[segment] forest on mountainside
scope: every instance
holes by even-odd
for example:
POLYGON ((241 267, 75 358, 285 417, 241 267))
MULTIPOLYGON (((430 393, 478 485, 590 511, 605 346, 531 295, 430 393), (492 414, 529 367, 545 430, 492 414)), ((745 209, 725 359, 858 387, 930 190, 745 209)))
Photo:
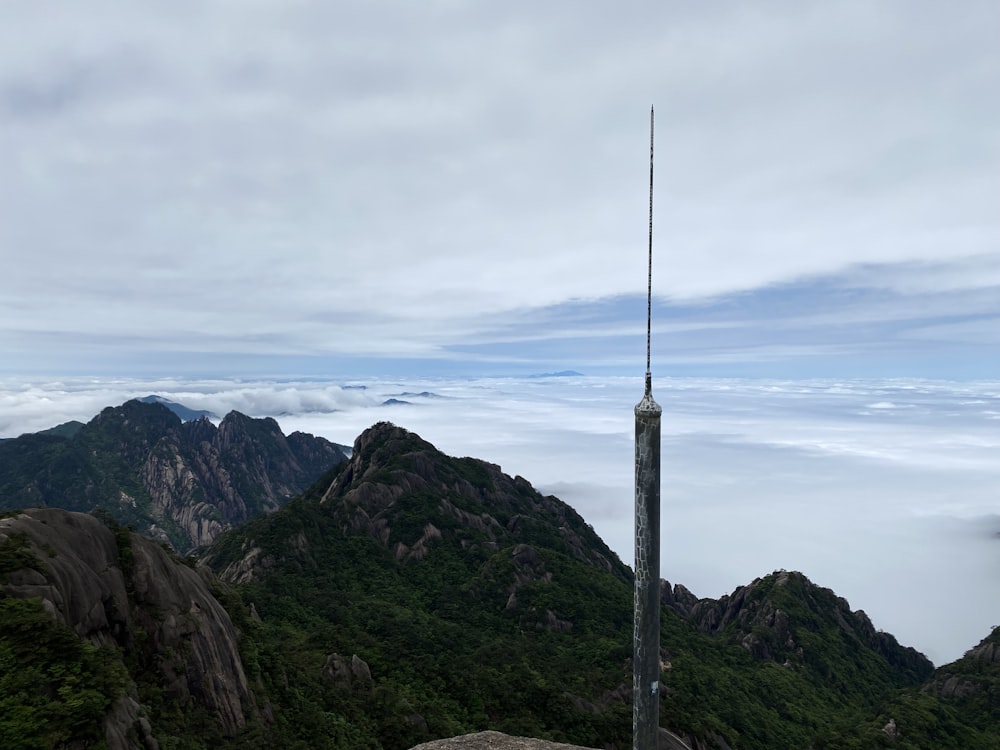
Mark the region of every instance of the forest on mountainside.
MULTIPOLYGON (((282 508, 226 531, 201 558, 184 557, 135 533, 105 512, 99 519, 54 510, 5 513, 0 520, 0 743, 4 748, 89 747, 154 738, 162 750, 234 748, 375 748, 403 750, 424 741, 484 729, 596 747, 631 746, 632 573, 571 507, 480 460, 445 456, 414 434, 383 422, 360 435, 351 456, 282 508), (95 599, 75 603, 81 613, 72 622, 65 579, 86 568, 95 599), (232 653, 205 669, 217 653, 232 653)), ((865 615, 800 573, 779 571, 755 580, 719 600, 684 598, 664 583, 661 629, 662 659, 661 724, 700 746, 752 750, 790 748, 999 748, 1000 739, 1000 632, 995 631, 959 661, 936 669, 923 656, 876 629, 865 615)))

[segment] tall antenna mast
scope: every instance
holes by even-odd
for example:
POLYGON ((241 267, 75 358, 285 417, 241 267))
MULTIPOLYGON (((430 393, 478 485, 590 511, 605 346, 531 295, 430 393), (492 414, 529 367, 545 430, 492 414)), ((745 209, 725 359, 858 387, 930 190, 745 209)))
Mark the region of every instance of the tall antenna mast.
POLYGON ((649 206, 648 229, 648 266, 647 289, 647 328, 646 351, 646 375, 645 388, 646 394, 651 394, 651 375, 650 362, 651 340, 651 295, 653 223, 653 187, 654 165, 654 109, 651 105, 650 118, 650 159, 649 182, 649 206))
POLYGON ((660 625, 660 575, 659 571, 660 525, 660 464, 661 408, 652 397, 650 362, 652 241, 653 175, 653 111, 651 107, 650 120, 650 179, 646 370, 644 396, 635 409, 635 565, 633 663, 633 750, 658 750, 659 725, 660 625))

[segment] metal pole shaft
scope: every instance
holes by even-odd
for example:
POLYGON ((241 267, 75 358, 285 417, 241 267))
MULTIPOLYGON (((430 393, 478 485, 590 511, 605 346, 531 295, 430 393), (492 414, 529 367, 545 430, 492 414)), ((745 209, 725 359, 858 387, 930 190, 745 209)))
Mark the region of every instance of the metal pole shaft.
POLYGON ((660 578, 659 567, 660 529, 660 460, 661 408, 648 393, 635 408, 636 453, 635 540, 636 555, 635 566, 633 666, 633 750, 656 750, 659 721, 660 635, 660 578))
POLYGON ((647 348, 644 398, 635 406, 635 568, 633 666, 633 750, 657 750, 659 727, 660 629, 660 476, 661 408, 652 397, 650 362, 653 187, 653 112, 651 108, 650 121, 649 260, 647 294, 647 348))

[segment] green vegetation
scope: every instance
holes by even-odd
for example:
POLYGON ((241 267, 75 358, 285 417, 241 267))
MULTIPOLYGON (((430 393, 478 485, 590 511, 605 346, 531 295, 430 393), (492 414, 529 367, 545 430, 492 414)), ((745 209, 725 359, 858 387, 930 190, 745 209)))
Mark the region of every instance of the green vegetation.
MULTIPOLYGON (((580 555, 567 530, 593 550, 612 556, 579 516, 562 504, 549 504, 525 484, 503 480, 484 463, 443 457, 418 438, 389 431, 387 438, 361 445, 359 469, 341 489, 379 499, 378 487, 405 482, 410 489, 387 506, 372 500, 388 530, 388 544, 349 529, 337 497, 317 504, 333 477, 274 515, 228 533, 217 545, 213 565, 220 570, 254 546, 270 561, 265 575, 236 589, 230 602, 268 698, 282 710, 274 724, 260 729, 266 745, 331 747, 339 741, 358 747, 407 748, 427 739, 487 728, 584 745, 628 747, 631 735, 630 676, 632 595, 629 577, 613 564, 611 573, 580 555), (372 684, 342 684, 323 676, 328 654, 359 655, 371 668, 372 684), (430 522, 441 532, 424 559, 398 562, 391 551, 397 543, 412 544, 430 522), (491 514, 502 528, 485 531, 443 509, 445 502, 472 515, 491 514), (458 479, 471 482, 477 491, 463 494, 458 479), (248 618, 251 604, 262 620, 248 618)), ((709 635, 669 609, 662 614, 662 644, 669 662, 660 714, 666 726, 702 739, 720 738, 741 750, 865 745, 873 721, 902 695, 915 695, 932 668, 924 658, 877 631, 828 590, 816 587, 800 574, 775 573, 750 586, 741 610, 752 615, 709 635)), ((968 733, 969 747, 991 747, 968 733)))
MULTIPOLYGON (((206 558, 218 573, 235 564, 250 580, 234 587, 216 582, 214 592, 241 633, 240 655, 259 710, 239 737, 224 737, 212 716, 195 698, 172 693, 140 627, 128 637, 130 648, 118 654, 95 649, 54 624, 37 603, 0 599, 0 747, 56 747, 68 730, 105 712, 129 676, 162 748, 176 750, 255 748, 404 750, 429 739, 487 729, 595 747, 627 748, 631 742, 632 584, 629 571, 571 508, 475 459, 448 459, 418 437, 381 424, 363 437, 353 462, 329 473, 285 508, 223 534, 206 558), (29 695, 22 673, 47 689, 29 695), (40 655, 27 652, 32 639, 44 644, 40 655)), ((668 607, 662 611, 663 685, 660 720, 675 732, 740 750, 864 750, 869 748, 995 750, 1000 747, 1000 630, 966 658, 935 671, 921 655, 898 644, 834 594, 798 574, 781 571, 759 579, 723 601, 698 603, 702 616, 683 617, 668 607)), ((40 565, 25 536, 11 535, 0 549, 0 581, 15 570, 40 565)), ((118 566, 129 578, 132 552, 129 531, 106 517, 118 547, 118 566)))
POLYGON ((103 718, 124 690, 127 675, 116 654, 106 649, 99 649, 80 639, 72 630, 56 623, 37 599, 16 599, 0 596, 0 746, 7 750, 31 750, 69 746, 104 748, 103 718))
MULTIPOLYGON (((136 471, 136 462, 174 423, 181 424, 165 407, 130 402, 119 409, 106 409, 87 425, 26 435, 0 444, 0 508, 56 507, 85 512, 103 509, 123 523, 145 528, 156 522, 150 512, 151 500, 136 471)), ((161 523, 168 531, 176 533, 169 523, 161 523)))
POLYGON ((11 573, 24 569, 38 569, 39 564, 31 548, 27 535, 23 532, 17 532, 7 535, 6 539, 0 541, 0 584, 7 582, 11 573))
POLYGON ((189 509, 197 508, 196 520, 229 526, 255 514, 272 511, 342 457, 328 441, 299 433, 287 442, 273 419, 253 419, 233 411, 218 428, 206 421, 184 423, 163 404, 134 401, 105 409, 87 424, 69 423, 44 431, 0 442, 0 509, 51 507, 83 512, 105 511, 121 523, 146 531, 155 526, 179 550, 189 550, 203 538, 191 539, 189 509))

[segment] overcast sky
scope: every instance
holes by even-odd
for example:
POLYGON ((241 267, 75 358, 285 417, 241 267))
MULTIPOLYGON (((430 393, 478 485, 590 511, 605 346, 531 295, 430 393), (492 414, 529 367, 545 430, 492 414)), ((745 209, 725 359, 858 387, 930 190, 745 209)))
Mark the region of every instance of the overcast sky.
POLYGON ((589 373, 631 373, 643 367, 649 106, 657 105, 654 361, 661 372, 746 376, 869 375, 983 378, 998 372, 1000 344, 1000 6, 992 0, 805 3, 406 2, 182 1, 159 3, 6 0, 0 17, 0 373, 150 375, 515 373, 570 368, 589 373))

